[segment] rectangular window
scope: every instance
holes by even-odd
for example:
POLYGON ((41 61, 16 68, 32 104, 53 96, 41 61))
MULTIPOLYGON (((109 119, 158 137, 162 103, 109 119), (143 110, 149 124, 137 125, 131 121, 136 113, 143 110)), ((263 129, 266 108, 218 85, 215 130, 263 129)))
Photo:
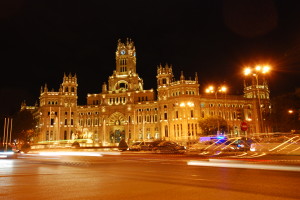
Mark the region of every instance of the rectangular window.
POLYGON ((194 135, 194 124, 192 122, 191 127, 192 131, 192 135, 194 135))
POLYGON ((67 140, 67 131, 64 131, 64 140, 67 140))
POLYGON ((180 130, 182 136, 183 134, 183 128, 181 123, 180 125, 180 130))
POLYGON ((174 125, 174 135, 176 135, 176 125, 174 125))
POLYGON ((50 131, 50 136, 49 140, 53 140, 53 131, 50 131))
POLYGON ((165 129, 165 137, 168 137, 168 126, 166 124, 165 129))
POLYGON ((164 119, 167 120, 167 113, 164 113, 164 119))
POLYGON ((46 134, 46 141, 50 140, 49 139, 49 131, 47 131, 46 134))

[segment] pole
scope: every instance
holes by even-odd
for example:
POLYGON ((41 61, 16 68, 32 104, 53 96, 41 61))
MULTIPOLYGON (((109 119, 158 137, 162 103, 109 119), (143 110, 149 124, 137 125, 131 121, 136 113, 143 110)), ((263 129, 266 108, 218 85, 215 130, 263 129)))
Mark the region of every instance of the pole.
MULTIPOLYGON (((72 113, 71 109, 71 105, 69 111, 69 124, 71 125, 72 114, 70 113, 72 113)), ((71 134, 70 127, 72 126, 68 126, 68 131, 66 140, 67 138, 68 140, 68 136, 70 133, 70 137, 71 139, 71 134)))
POLYGON ((10 141, 9 139, 10 145, 12 143, 11 139, 12 135, 12 123, 13 119, 11 117, 10 122, 11 122, 10 125, 10 141))
POLYGON ((188 139, 187 144, 189 145, 187 145, 189 149, 190 143, 190 130, 191 128, 189 124, 188 111, 188 107, 186 106, 189 106, 185 103, 184 109, 185 111, 184 115, 186 119, 186 128, 188 129, 187 134, 187 141, 188 139))
POLYGON ((137 134, 138 132, 137 138, 139 142, 141 136, 140 133, 141 135, 140 130, 140 113, 138 108, 137 113, 137 134))
POLYGON ((52 114, 51 111, 52 113, 51 109, 51 105, 49 109, 50 110, 49 119, 48 133, 48 139, 46 135, 47 142, 48 140, 50 145, 51 131, 51 118, 52 114))
POLYGON ((7 152, 8 140, 9 126, 9 118, 7 118, 6 131, 6 143, 5 141, 6 145, 5 144, 6 147, 5 148, 7 152))
POLYGON ((258 102, 259 106, 258 104, 259 110, 259 119, 260 117, 259 122, 260 120, 259 124, 260 130, 262 133, 264 132, 263 127, 263 119, 261 109, 260 94, 258 80, 258 76, 256 73, 255 78, 256 76, 256 80, 257 86, 256 84, 257 94, 258 102))
MULTIPOLYGON (((217 120, 217 137, 219 134, 220 125, 219 122, 219 109, 216 109, 217 114, 216 112, 217 120)), ((217 106, 217 89, 215 93, 216 101, 216 108, 217 106)))
POLYGON ((229 115, 227 108, 228 110, 227 105, 227 94, 225 91, 225 110, 224 108, 225 112, 226 120, 227 124, 227 128, 228 136, 230 135, 229 125, 228 121, 229 123, 229 117, 228 113, 229 115))
POLYGON ((4 120, 4 129, 3 142, 2 140, 3 148, 5 146, 6 134, 6 117, 4 120))
POLYGON ((104 116, 103 118, 103 142, 102 143, 104 147, 106 143, 106 141, 104 140, 106 140, 105 136, 106 130, 106 124, 104 116))
POLYGON ((125 133, 125 139, 127 134, 127 140, 128 146, 130 141, 129 138, 130 140, 129 129, 130 129, 129 126, 130 128, 129 122, 130 124, 131 117, 129 114, 127 117, 128 121, 127 126, 127 131, 125 133))
POLYGON ((141 115, 142 119, 142 141, 145 141, 145 135, 144 131, 145 125, 145 115, 143 110, 141 115))
POLYGON ((136 111, 135 113, 136 109, 134 106, 133 120, 132 121, 133 129, 132 140, 134 141, 136 137, 136 121, 137 123, 136 115, 136 111))

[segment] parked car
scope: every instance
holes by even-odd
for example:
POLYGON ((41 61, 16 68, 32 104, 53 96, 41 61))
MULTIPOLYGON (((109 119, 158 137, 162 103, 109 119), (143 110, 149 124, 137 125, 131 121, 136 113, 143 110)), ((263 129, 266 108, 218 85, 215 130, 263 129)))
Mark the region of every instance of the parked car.
POLYGON ((182 153, 186 151, 186 147, 178 144, 176 142, 168 141, 163 141, 161 142, 151 150, 154 151, 157 153, 182 153))
POLYGON ((223 148, 226 152, 226 150, 233 151, 249 151, 250 149, 250 148, 252 141, 248 140, 250 139, 244 138, 232 138, 230 139, 223 144, 227 146, 224 148, 223 148))
POLYGON ((152 142, 141 142, 140 145, 140 150, 143 151, 150 151, 152 148, 152 142))
POLYGON ((151 142, 149 146, 149 150, 151 151, 159 144, 164 140, 155 140, 151 142))
POLYGON ((209 144, 210 145, 212 144, 207 141, 204 142, 201 142, 193 144, 190 146, 189 145, 188 151, 192 152, 201 151, 202 151, 208 148, 209 144))
POLYGON ((153 145, 151 144, 154 142, 139 141, 140 142, 136 142, 132 144, 129 148, 129 150, 134 151, 149 151, 151 150, 153 145))
POLYGON ((141 141, 137 141, 139 142, 134 142, 133 144, 129 146, 128 150, 133 151, 139 151, 140 149, 140 145, 141 141))

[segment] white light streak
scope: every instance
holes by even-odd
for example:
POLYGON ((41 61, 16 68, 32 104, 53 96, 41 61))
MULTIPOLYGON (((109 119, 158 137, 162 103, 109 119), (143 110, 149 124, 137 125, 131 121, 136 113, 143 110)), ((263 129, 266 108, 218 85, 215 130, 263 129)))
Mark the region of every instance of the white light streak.
POLYGON ((188 160, 187 165, 198 166, 207 166, 214 167, 239 168, 255 169, 268 170, 290 171, 293 171, 300 172, 300 167, 296 166, 287 166, 271 165, 255 164, 237 163, 230 163, 229 161, 225 162, 223 159, 223 162, 216 162, 198 161, 189 161, 188 160))
POLYGON ((99 153, 91 152, 40 152, 39 155, 46 156, 61 156, 59 155, 68 156, 103 156, 99 153))
POLYGON ((14 154, 14 152, 0 152, 0 155, 10 155, 14 154))

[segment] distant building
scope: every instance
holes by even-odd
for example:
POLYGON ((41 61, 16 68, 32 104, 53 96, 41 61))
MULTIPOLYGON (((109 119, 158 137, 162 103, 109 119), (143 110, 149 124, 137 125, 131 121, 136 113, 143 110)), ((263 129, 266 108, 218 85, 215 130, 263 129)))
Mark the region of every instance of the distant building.
POLYGON ((208 116, 219 116, 227 121, 227 131, 222 130, 217 134, 223 134, 234 136, 266 132, 269 124, 260 122, 270 111, 269 95, 270 91, 265 81, 260 84, 252 82, 245 82, 244 95, 232 95, 215 92, 213 94, 201 93, 197 72, 193 80, 187 80, 182 72, 178 80, 174 79, 171 65, 157 66, 157 90, 145 90, 143 80, 136 72, 136 51, 133 41, 127 40, 124 44, 119 40, 117 45, 116 56, 116 67, 107 83, 103 83, 101 93, 87 95, 87 105, 77 105, 77 76, 71 74, 63 76, 63 81, 58 91, 49 91, 47 85, 41 88, 39 103, 35 110, 36 116, 39 122, 37 128, 38 137, 37 141, 70 140, 78 138, 91 139, 95 144, 106 145, 113 145, 120 142, 121 138, 131 141, 161 139, 176 141, 184 144, 190 141, 197 141, 204 132, 199 125, 199 121, 208 116), (241 120, 247 121, 248 126, 247 131, 240 131, 241 120))

